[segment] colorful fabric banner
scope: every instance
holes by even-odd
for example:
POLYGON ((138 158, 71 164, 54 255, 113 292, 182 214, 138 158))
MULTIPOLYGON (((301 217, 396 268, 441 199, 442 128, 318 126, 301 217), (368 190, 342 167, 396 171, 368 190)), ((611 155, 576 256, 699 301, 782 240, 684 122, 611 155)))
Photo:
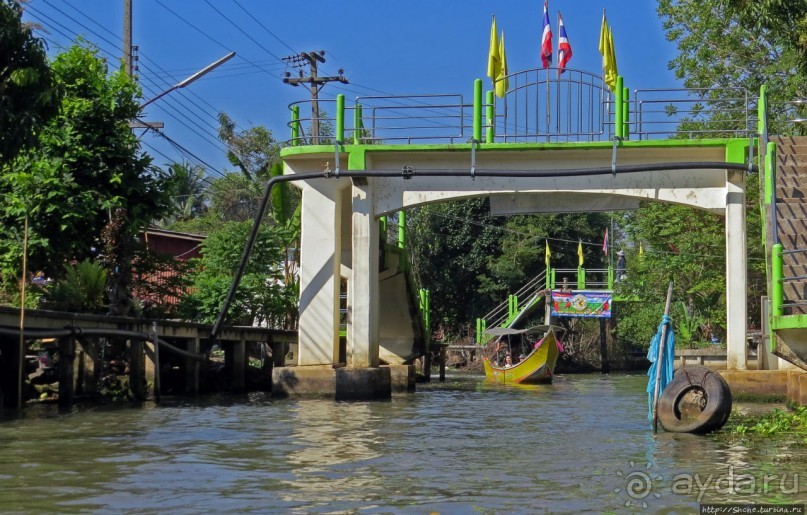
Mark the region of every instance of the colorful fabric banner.
POLYGON ((611 318, 612 292, 608 291, 598 291, 576 290, 569 291, 553 290, 551 300, 551 316, 572 317, 611 318))

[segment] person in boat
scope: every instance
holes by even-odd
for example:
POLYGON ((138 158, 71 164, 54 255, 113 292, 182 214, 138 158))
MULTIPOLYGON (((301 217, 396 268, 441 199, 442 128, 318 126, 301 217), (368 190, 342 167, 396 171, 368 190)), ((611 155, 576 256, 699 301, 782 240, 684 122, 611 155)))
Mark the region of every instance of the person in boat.
POLYGON ((626 271, 626 263, 625 254, 623 250, 619 250, 617 253, 618 258, 617 263, 617 281, 619 282, 623 281, 627 278, 626 271))
POLYGON ((511 367, 513 366, 512 359, 510 354, 508 354, 505 356, 504 367, 506 368, 511 367))

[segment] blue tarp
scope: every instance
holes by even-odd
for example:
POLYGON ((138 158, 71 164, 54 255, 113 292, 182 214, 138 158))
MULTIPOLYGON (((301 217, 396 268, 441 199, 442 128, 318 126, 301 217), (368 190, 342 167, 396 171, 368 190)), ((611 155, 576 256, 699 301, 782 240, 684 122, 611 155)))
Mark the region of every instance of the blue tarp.
POLYGON ((648 414, 649 420, 653 421, 653 408, 657 367, 661 367, 659 390, 659 399, 665 387, 673 379, 673 373, 675 338, 670 316, 664 314, 656 334, 651 341, 647 356, 647 359, 652 363, 647 374, 649 378, 647 388, 649 409, 648 414), (666 329, 663 355, 659 360, 659 350, 661 345, 662 331, 666 325, 666 329))

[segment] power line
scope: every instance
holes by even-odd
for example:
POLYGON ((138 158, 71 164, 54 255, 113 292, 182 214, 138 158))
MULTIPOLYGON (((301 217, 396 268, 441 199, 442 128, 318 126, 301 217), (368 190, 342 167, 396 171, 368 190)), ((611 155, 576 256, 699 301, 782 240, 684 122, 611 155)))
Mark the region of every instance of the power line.
MULTIPOLYGON (((230 51, 230 48, 214 38, 207 32, 204 31, 167 6, 160 0, 152 0, 161 6, 183 22, 213 42, 225 49, 230 51)), ((239 54, 238 57, 264 71, 268 75, 278 78, 278 76, 273 74, 245 58, 239 54)))
POLYGON ((254 21, 268 33, 287 48, 296 54, 296 50, 291 47, 282 40, 257 19, 246 9, 237 1, 239 0, 233 0, 235 4, 243 11, 254 21))
POLYGON ((215 11, 232 25, 254 43, 273 57, 279 61, 281 61, 281 58, 277 56, 255 39, 249 33, 245 31, 211 3, 209 0, 204 1, 215 11))

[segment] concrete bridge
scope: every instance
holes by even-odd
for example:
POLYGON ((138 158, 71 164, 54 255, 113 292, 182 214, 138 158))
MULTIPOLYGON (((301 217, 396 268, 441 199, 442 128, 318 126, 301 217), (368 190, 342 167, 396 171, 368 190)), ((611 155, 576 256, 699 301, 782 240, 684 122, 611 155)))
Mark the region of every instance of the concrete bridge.
POLYGON ((473 101, 446 102, 446 95, 435 96, 358 98, 352 107, 340 95, 333 106, 334 137, 305 137, 306 129, 297 104, 292 107, 292 139, 295 145, 282 151, 286 177, 302 190, 302 221, 299 344, 296 367, 275 368, 273 388, 304 393, 306 389, 359 392, 370 397, 387 394, 389 367, 380 367, 382 360, 391 365, 409 366, 415 337, 410 330, 414 315, 401 291, 386 287, 379 263, 379 220, 386 215, 429 203, 483 196, 490 197, 492 211, 501 214, 560 212, 632 209, 642 200, 676 203, 720 213, 725 216, 728 369, 746 369, 746 286, 745 177, 756 152, 756 138, 764 130, 750 121, 757 117, 748 93, 738 88, 736 101, 744 122, 730 130, 723 126, 698 128, 712 138, 691 139, 677 129, 692 112, 708 115, 708 99, 684 90, 665 90, 666 97, 659 99, 655 90, 634 91, 633 99, 620 78, 615 95, 604 88, 599 77, 573 70, 561 83, 529 71, 511 75, 511 90, 497 103, 490 91, 483 102, 481 81, 475 82, 473 101), (347 325, 344 367, 334 368, 340 361, 340 296, 347 296, 347 325), (675 105, 677 116, 670 120, 669 112, 652 106, 675 105))

